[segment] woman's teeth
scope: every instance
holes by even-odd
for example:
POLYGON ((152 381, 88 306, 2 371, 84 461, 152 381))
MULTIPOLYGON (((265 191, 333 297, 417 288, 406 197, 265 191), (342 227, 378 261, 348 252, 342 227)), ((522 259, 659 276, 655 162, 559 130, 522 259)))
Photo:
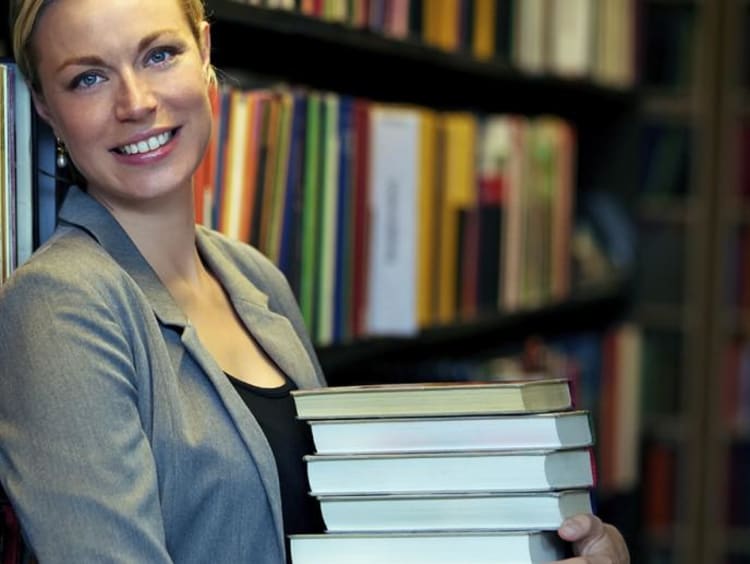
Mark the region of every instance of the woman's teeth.
POLYGON ((119 148, 118 151, 124 154, 129 155, 141 154, 153 151, 168 143, 173 136, 173 132, 164 132, 164 133, 157 135, 133 144, 125 145, 119 148))

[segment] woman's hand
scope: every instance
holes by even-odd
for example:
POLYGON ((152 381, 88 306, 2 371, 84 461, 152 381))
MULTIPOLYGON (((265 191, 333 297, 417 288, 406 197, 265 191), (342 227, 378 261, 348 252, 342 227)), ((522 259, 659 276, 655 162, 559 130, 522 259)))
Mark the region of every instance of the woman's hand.
POLYGON ((573 543, 574 551, 577 557, 556 562, 556 564, 629 564, 630 560, 627 547, 622 536, 616 528, 611 525, 605 524, 597 517, 589 514, 581 514, 565 520, 557 532, 562 539, 573 543))

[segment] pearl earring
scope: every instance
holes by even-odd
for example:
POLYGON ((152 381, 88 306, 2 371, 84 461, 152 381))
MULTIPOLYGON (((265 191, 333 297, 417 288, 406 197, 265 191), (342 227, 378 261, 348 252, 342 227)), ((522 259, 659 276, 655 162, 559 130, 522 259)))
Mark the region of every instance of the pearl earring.
POLYGON ((56 158, 56 163, 58 168, 64 168, 67 166, 68 162, 64 143, 57 137, 56 144, 57 155, 56 158))

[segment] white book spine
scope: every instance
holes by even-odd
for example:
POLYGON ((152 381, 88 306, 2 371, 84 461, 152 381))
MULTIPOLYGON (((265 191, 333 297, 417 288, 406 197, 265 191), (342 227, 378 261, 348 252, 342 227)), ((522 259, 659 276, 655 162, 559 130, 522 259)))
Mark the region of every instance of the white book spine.
POLYGON ((368 331, 372 334, 387 334, 410 335, 418 331, 416 295, 417 262, 418 180, 420 121, 417 112, 396 108, 379 108, 374 110, 372 117, 371 159, 371 218, 370 279, 368 290, 368 331))

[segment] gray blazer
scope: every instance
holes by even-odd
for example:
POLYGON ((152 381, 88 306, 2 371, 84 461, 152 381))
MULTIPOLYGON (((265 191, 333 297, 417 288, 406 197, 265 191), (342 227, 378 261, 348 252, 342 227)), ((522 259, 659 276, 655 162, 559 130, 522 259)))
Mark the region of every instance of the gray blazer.
MULTIPOLYGON (((64 202, 56 234, 0 290, 0 480, 17 511, 27 539, 41 562, 214 563, 283 563, 284 545, 279 487, 273 455, 261 429, 215 361, 198 340, 196 332, 125 232, 103 206, 86 194, 73 188, 64 202)), ((254 249, 198 227, 197 244, 202 257, 219 278, 244 324, 278 366, 302 388, 324 385, 323 376, 293 296, 283 275, 254 249)))

